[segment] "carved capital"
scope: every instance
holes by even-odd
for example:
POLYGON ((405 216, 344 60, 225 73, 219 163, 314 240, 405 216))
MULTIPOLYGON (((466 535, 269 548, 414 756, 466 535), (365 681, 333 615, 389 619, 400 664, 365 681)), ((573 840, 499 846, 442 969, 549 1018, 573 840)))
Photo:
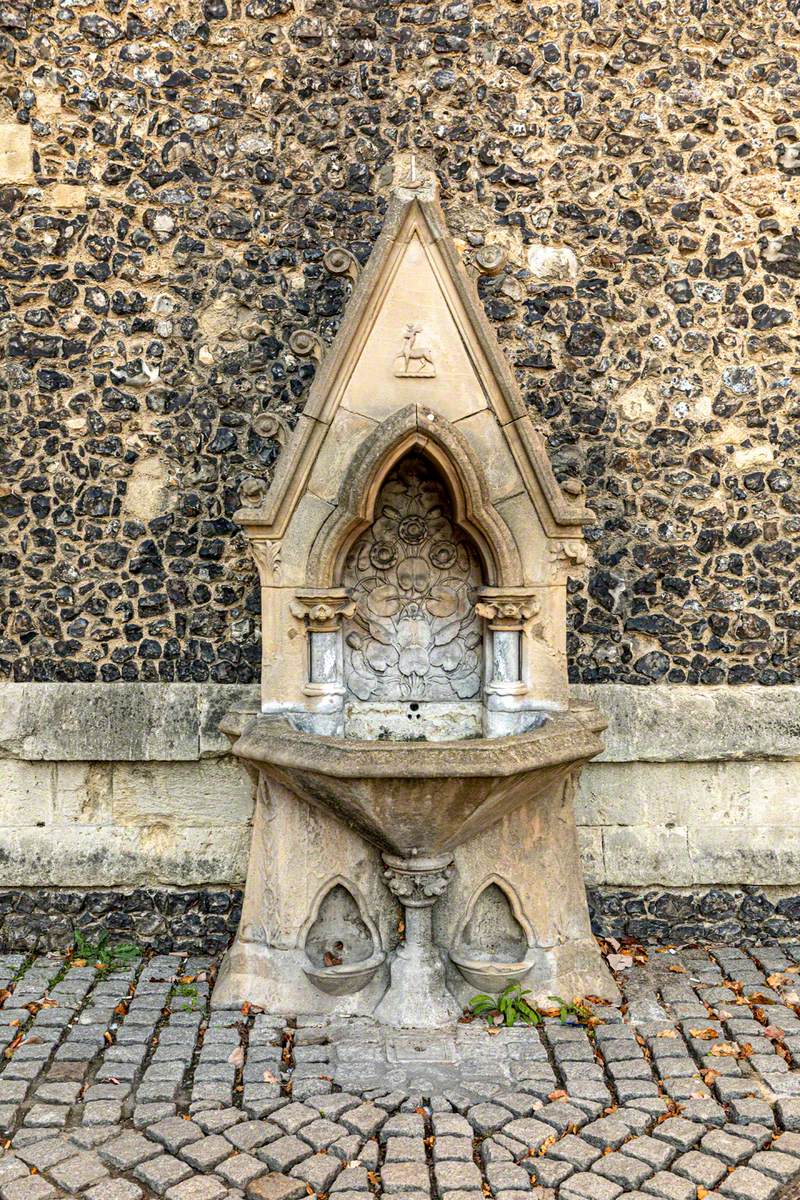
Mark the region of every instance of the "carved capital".
POLYGON ((303 622, 308 630, 314 632, 328 632, 337 631, 341 626, 341 618, 352 616, 356 605, 345 588, 338 589, 306 589, 297 592, 295 598, 290 604, 290 610, 294 616, 303 622))
POLYGON ((401 858, 384 854, 383 856, 386 867, 384 875, 388 888, 401 902, 404 906, 422 908, 432 906, 448 887, 454 869, 452 860, 449 856, 435 859, 401 858))
POLYGON ((532 593, 523 593, 517 589, 505 590, 484 588, 479 592, 480 599, 475 608, 476 614, 489 622, 489 629, 503 631, 517 631, 523 629, 526 623, 538 614, 540 610, 539 602, 532 593))

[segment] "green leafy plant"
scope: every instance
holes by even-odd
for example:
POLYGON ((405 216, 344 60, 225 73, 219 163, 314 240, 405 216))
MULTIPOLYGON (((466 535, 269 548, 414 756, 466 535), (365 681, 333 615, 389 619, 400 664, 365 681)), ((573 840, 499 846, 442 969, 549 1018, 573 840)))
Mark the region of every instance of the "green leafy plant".
POLYGON ((586 1005, 577 1000, 569 1002, 558 996, 550 996, 549 999, 558 1007, 561 1024, 566 1024, 571 1016, 581 1023, 585 1023, 592 1020, 593 1016, 592 1010, 586 1005))
POLYGON ((541 1016, 525 997, 531 994, 528 989, 523 989, 521 983, 510 984, 496 997, 486 994, 478 994, 469 1001, 469 1009, 474 1016, 484 1017, 489 1025, 497 1026, 504 1025, 510 1027, 520 1021, 528 1025, 537 1025, 541 1023, 541 1016))
POLYGON ((196 1005, 198 1001, 199 995, 197 987, 193 984, 178 984, 175 989, 175 994, 180 997, 184 998, 186 1002, 181 1006, 183 1011, 194 1011, 196 1005))
POLYGON ((72 965, 94 964, 98 969, 111 971, 128 965, 139 957, 141 952, 138 946, 131 942, 122 942, 112 943, 108 934, 104 932, 95 944, 82 934, 80 930, 75 929, 73 936, 72 965))

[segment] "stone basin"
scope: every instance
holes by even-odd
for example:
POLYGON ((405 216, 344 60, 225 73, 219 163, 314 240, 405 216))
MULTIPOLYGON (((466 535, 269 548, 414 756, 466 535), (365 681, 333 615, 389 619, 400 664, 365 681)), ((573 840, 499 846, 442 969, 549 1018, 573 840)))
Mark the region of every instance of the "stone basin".
POLYGON ((566 712, 550 712, 540 726, 525 733, 504 737, 442 742, 362 740, 322 736, 294 729, 286 720, 263 714, 226 721, 223 727, 234 738, 233 751, 303 799, 330 812, 383 851, 403 858, 436 856, 449 853, 601 751, 599 734, 606 725, 594 708, 576 705, 566 712))

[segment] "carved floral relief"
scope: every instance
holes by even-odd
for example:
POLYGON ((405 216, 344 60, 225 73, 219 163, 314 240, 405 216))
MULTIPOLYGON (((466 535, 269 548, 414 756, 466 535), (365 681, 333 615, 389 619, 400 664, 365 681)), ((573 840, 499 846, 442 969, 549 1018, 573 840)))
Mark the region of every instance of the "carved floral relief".
POLYGON ((379 492, 373 525, 362 534, 349 553, 342 582, 355 602, 355 612, 344 621, 345 681, 350 692, 363 701, 468 700, 480 695, 482 659, 481 624, 475 613, 476 593, 482 582, 480 565, 472 545, 453 522, 446 489, 424 457, 410 454, 390 473, 379 492))

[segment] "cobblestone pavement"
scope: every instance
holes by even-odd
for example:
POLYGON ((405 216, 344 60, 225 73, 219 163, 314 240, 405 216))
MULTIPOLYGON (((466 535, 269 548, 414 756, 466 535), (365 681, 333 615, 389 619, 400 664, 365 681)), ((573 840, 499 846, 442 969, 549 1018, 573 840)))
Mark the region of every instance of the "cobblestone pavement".
POLYGON ((0 1026, 6 1046, 0 1073, 0 1119, 7 1139, 0 1163, 0 1200, 40 1200, 71 1195, 97 1200, 235 1200, 298 1200, 314 1194, 336 1200, 367 1200, 374 1194, 397 1200, 617 1200, 764 1200, 793 1195, 800 1169, 800 946, 743 951, 731 947, 651 952, 618 973, 626 1002, 595 1008, 602 1021, 590 1030, 548 1019, 542 1027, 489 1030, 476 1021, 436 1035, 391 1032, 363 1020, 325 1022, 236 1010, 207 1012, 212 961, 170 954, 108 973, 53 957, 0 956, 0 1026))

